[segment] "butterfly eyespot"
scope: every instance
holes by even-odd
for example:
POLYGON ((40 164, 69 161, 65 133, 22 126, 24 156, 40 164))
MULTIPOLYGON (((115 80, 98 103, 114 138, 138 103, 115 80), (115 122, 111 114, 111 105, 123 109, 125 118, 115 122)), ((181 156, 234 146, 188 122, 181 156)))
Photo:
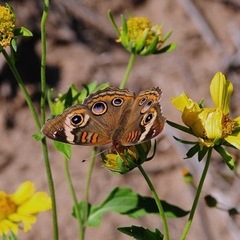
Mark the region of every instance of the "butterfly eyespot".
POLYGON ((149 113, 145 119, 145 122, 146 124, 150 122, 152 120, 153 116, 153 114, 151 112, 150 115, 149 113))
POLYGON ((74 125, 80 125, 84 120, 83 116, 78 114, 71 117, 71 123, 74 125))
POLYGON ((146 125, 150 123, 156 118, 156 114, 153 112, 149 112, 151 113, 146 114, 143 118, 141 122, 141 125, 146 125))
POLYGON ((141 111, 141 113, 144 113, 149 110, 149 109, 152 105, 153 101, 151 100, 149 100, 143 107, 141 111))
POLYGON ((112 104, 115 106, 121 106, 123 103, 123 99, 121 98, 115 98, 112 100, 112 104))
POLYGON ((144 96, 139 102, 139 106, 142 106, 147 100, 146 96, 145 98, 144 96))
POLYGON ((103 102, 99 101, 101 102, 97 102, 93 104, 92 109, 93 114, 97 115, 101 115, 105 113, 107 110, 107 104, 103 102))

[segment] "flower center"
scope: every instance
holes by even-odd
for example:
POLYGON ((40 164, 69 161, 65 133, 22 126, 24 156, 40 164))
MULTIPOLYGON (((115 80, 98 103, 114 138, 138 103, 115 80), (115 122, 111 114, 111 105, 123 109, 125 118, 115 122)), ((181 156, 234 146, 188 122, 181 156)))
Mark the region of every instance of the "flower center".
POLYGON ((225 115, 222 120, 222 138, 226 137, 227 135, 232 134, 232 132, 235 126, 235 122, 230 119, 228 115, 225 115))
POLYGON ((157 37, 158 37, 158 47, 160 48, 162 44, 162 31, 161 27, 156 24, 152 24, 148 18, 140 17, 134 17, 129 19, 127 23, 128 29, 128 36, 132 41, 136 41, 142 38, 147 31, 146 44, 148 46, 152 43, 156 36, 157 37))
POLYGON ((13 33, 15 25, 15 17, 14 15, 8 7, 0 6, 0 46, 2 47, 6 47, 10 45, 11 40, 14 36, 14 33, 13 33))
POLYGON ((0 192, 0 220, 7 218, 9 215, 15 212, 16 212, 16 208, 17 208, 16 204, 12 201, 11 200, 7 194, 3 192, 0 192))

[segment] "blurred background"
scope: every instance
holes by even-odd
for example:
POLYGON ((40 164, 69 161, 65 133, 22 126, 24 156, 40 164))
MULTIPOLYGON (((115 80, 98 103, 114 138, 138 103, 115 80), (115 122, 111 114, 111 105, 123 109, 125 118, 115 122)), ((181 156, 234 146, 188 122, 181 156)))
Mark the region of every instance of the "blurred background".
MULTIPOLYGON (((94 0, 51 0, 50 5, 50 13, 47 26, 47 76, 48 86, 54 88, 55 93, 66 91, 70 84, 75 84, 80 90, 82 85, 95 81, 100 84, 108 81, 113 86, 118 86, 123 76, 130 54, 115 42, 116 36, 107 17, 107 10, 111 9, 116 20, 120 25, 120 14, 147 17, 154 23, 162 24, 164 33, 173 30, 170 42, 177 42, 177 49, 170 53, 145 57, 138 57, 127 86, 130 91, 138 92, 149 87, 158 86, 163 90, 162 105, 164 115, 167 119, 181 123, 180 113, 172 106, 170 99, 185 91, 193 100, 198 101, 204 97, 206 106, 212 106, 209 91, 210 81, 217 71, 221 71, 233 82, 235 91, 232 98, 231 108, 233 117, 240 116, 240 2, 236 0, 130 0, 126 1, 94 0)), ((0 189, 12 193, 24 180, 30 180, 36 183, 38 189, 48 191, 45 169, 42 157, 40 144, 31 137, 37 131, 25 101, 2 55, 0 61, 0 99, 1 103, 0 120, 0 189)), ((240 233, 240 221, 239 216, 230 217, 226 211, 208 208, 204 201, 204 196, 211 193, 226 208, 239 207, 240 201, 239 179, 228 169, 219 155, 214 156, 211 163, 195 218, 188 239, 194 240, 239 239, 240 233)), ((143 165, 153 182, 161 198, 186 210, 190 209, 195 192, 193 188, 183 181, 182 170, 185 166, 192 172, 197 184, 205 161, 199 163, 196 158, 183 159, 188 149, 174 140, 172 136, 181 137, 181 133, 166 125, 164 131, 157 139, 157 153, 153 160, 143 165)), ((41 40, 40 39, 40 23, 43 6, 41 1, 23 0, 7 1, 15 10, 17 18, 16 26, 25 26, 33 32, 34 37, 22 39, 19 43, 17 58, 17 66, 30 93, 37 107, 39 106, 41 40)), ((148 187, 137 169, 123 176, 113 174, 104 169, 98 157, 95 164, 90 193, 91 204, 99 204, 114 187, 130 187, 140 194, 150 196, 148 187)), ((60 235, 60 239, 77 239, 77 224, 71 215, 72 203, 64 175, 62 156, 54 150, 52 142, 49 141, 51 163, 56 190, 60 235)), ((108 213, 104 216, 102 225, 98 228, 88 228, 85 239, 125 240, 130 239, 115 229, 121 226, 140 225, 153 229, 162 227, 159 218, 153 215, 136 220, 112 213, 108 213)), ((91 147, 73 146, 73 158, 70 161, 71 172, 78 197, 82 198, 89 161, 91 147)), ((51 213, 42 213, 29 233, 20 235, 22 239, 52 239, 51 213)), ((174 240, 179 238, 187 218, 169 219, 170 234, 174 240)), ((239 162, 239 151, 233 152, 239 162)))

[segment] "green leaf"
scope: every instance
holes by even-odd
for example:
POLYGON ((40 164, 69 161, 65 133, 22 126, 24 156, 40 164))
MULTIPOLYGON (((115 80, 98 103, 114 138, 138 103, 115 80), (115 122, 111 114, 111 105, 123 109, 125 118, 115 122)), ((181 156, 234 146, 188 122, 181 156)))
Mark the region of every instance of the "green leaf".
MULTIPOLYGON (((99 205, 91 205, 89 217, 87 224, 89 226, 99 226, 101 223, 101 218, 105 213, 109 211, 130 216, 128 217, 137 218, 143 216, 150 213, 159 214, 157 206, 154 199, 150 197, 145 197, 141 196, 128 188, 115 188, 103 202, 99 205)), ((164 201, 161 201, 163 205, 164 210, 167 217, 180 217, 184 216, 188 214, 188 212, 181 209, 164 201)))
POLYGON ((231 154, 226 151, 225 149, 220 146, 215 146, 214 149, 220 154, 227 165, 231 170, 234 170, 235 166, 234 158, 233 158, 231 154))
POLYGON ((128 211, 129 211, 137 206, 138 199, 137 194, 130 189, 126 188, 115 188, 103 202, 99 205, 94 206, 94 205, 91 206, 89 218, 87 224, 89 226, 99 226, 101 222, 101 218, 103 214, 110 211, 118 213, 124 213, 128 211))
POLYGON ((8 236, 4 234, 3 233, 2 240, 18 240, 17 236, 11 231, 9 236, 8 236))
POLYGON ((172 127, 177 128, 177 129, 190 134, 193 135, 192 130, 187 127, 181 125, 171 121, 168 120, 166 121, 167 123, 168 124, 172 127))
POLYGON ((192 158, 196 153, 200 151, 200 147, 198 143, 196 144, 191 148, 189 150, 186 154, 186 155, 185 159, 190 158, 192 158))
POLYGON ((199 143, 195 141, 193 142, 194 141, 189 141, 178 138, 174 136, 173 137, 175 140, 184 144, 195 145, 193 144, 199 143))
POLYGON ((119 231, 138 240, 163 240, 163 234, 157 229, 155 229, 155 232, 149 230, 142 227, 136 226, 132 226, 130 227, 122 227, 118 228, 119 231))
POLYGON ((111 10, 108 10, 108 17, 110 21, 111 22, 113 27, 115 31, 119 38, 120 35, 120 32, 114 19, 112 14, 111 10))
POLYGON ((48 91, 48 102, 52 115, 55 116, 60 114, 67 108, 73 105, 75 105, 83 102, 86 97, 90 94, 98 90, 103 89, 109 86, 109 85, 110 84, 106 83, 99 85, 98 86, 96 82, 92 82, 87 85, 83 85, 83 88, 80 92, 76 87, 76 86, 72 84, 69 88, 67 92, 63 94, 59 94, 55 101, 52 101, 52 90, 48 91))
MULTIPOLYGON (((79 202, 77 205, 77 209, 79 213, 79 217, 82 222, 85 221, 86 215, 85 216, 85 211, 86 209, 90 209, 91 205, 83 201, 79 202)), ((74 206, 73 209, 72 215, 76 218, 77 216, 76 212, 76 208, 74 206)), ((89 212, 88 210, 87 216, 88 218, 89 212)))
POLYGON ((16 28, 14 31, 14 36, 21 36, 28 37, 32 37, 33 35, 31 31, 24 27, 19 27, 21 28, 16 28))
POLYGON ((64 143, 60 142, 54 141, 54 145, 57 151, 61 152, 64 156, 65 157, 68 159, 72 158, 71 157, 71 145, 69 144, 64 143))
POLYGON ((170 52, 174 50, 175 48, 176 50, 177 44, 173 42, 173 43, 170 44, 164 47, 163 47, 159 50, 153 53, 156 54, 160 54, 170 52))
POLYGON ((166 33, 163 38, 163 42, 167 41, 170 37, 172 35, 173 31, 170 31, 166 33))
POLYGON ((9 240, 18 240, 17 236, 11 231, 11 233, 9 237, 9 240))
POLYGON ((40 133, 35 133, 37 134, 33 134, 32 137, 37 141, 41 141, 44 137, 44 135, 40 133))
POLYGON ((199 150, 198 155, 198 160, 199 162, 203 159, 207 152, 208 152, 209 148, 205 147, 203 147, 203 148, 199 150))
MULTIPOLYGON (((154 199, 150 197, 145 197, 138 195, 138 202, 137 206, 129 211, 124 213, 125 214, 133 218, 138 218, 148 214, 159 214, 159 211, 157 207, 156 203, 154 199)), ((189 212, 190 211, 186 211, 174 205, 170 204, 165 201, 161 200, 161 203, 163 207, 166 217, 171 218, 183 217, 187 215, 189 212)))
MULTIPOLYGON (((15 53, 17 52, 17 45, 16 40, 14 37, 11 41, 11 57, 15 57, 15 53)), ((15 58, 14 61, 15 63, 15 58)))

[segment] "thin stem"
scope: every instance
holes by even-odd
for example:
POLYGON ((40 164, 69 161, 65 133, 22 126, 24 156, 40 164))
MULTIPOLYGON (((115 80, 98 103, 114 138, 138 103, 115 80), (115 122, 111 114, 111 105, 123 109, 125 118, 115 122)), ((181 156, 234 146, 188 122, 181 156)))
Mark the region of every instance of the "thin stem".
POLYGON ((19 86, 19 87, 22 92, 30 110, 30 113, 31 111, 36 127, 40 132, 41 126, 37 112, 29 94, 22 80, 16 67, 13 59, 9 56, 7 52, 3 49, 2 52, 10 69, 12 72, 19 86))
POLYGON ((45 105, 47 92, 46 89, 46 55, 47 51, 46 46, 46 24, 48 17, 49 4, 49 0, 44 0, 44 8, 41 21, 41 49, 42 51, 41 58, 41 99, 40 105, 41 111, 41 119, 43 125, 45 122, 45 105))
POLYGON ((79 229, 79 239, 82 240, 84 239, 83 228, 83 224, 78 207, 78 202, 76 194, 71 177, 71 175, 69 169, 69 161, 65 156, 64 158, 64 165, 65 175, 68 185, 71 195, 74 206, 75 214, 76 212, 76 217, 78 221, 79 229))
MULTIPOLYGON (((41 114, 41 119, 42 125, 45 121, 45 113, 46 91, 47 93, 46 86, 46 33, 46 25, 48 16, 49 6, 49 0, 44 0, 44 8, 41 20, 41 46, 42 50, 41 63, 41 98, 40 102, 41 114)), ((44 158, 45 167, 48 181, 49 190, 51 195, 52 203, 52 210, 53 232, 53 236, 54 240, 58 240, 59 237, 58 228, 57 212, 56 201, 54 185, 49 158, 48 154, 48 150, 46 140, 46 138, 42 138, 42 147, 44 158)))
POLYGON ((58 240, 58 229, 57 210, 56 201, 54 185, 51 168, 49 158, 47 145, 46 140, 46 138, 43 138, 41 142, 42 144, 42 148, 44 161, 47 178, 48 182, 48 186, 51 197, 52 203, 52 213, 53 231, 53 238, 54 240, 58 240))
POLYGON ((138 167, 143 176, 147 183, 149 187, 157 205, 162 221, 164 230, 164 239, 169 240, 170 240, 168 226, 166 218, 163 207, 155 189, 151 181, 148 176, 140 164, 138 167))
POLYGON ((197 190, 193 204, 190 212, 189 217, 182 234, 180 240, 185 240, 188 233, 192 224, 193 220, 193 219, 195 212, 199 199, 202 189, 204 183, 208 170, 210 163, 210 161, 212 153, 212 148, 210 148, 208 152, 208 153, 204 169, 203 170, 202 175, 200 179, 199 184, 197 188, 197 190))
POLYGON ((123 80, 122 81, 119 87, 119 88, 123 89, 126 85, 127 81, 133 67, 134 61, 135 63, 136 55, 134 54, 132 52, 129 60, 128 65, 124 74, 123 80))
MULTIPOLYGON (((83 214, 84 218, 84 222, 87 222, 88 216, 88 210, 89 196, 90 186, 92 175, 95 159, 97 151, 97 147, 94 147, 91 153, 91 155, 89 167, 87 175, 86 183, 85 187, 84 202, 85 203, 84 205, 83 214)), ((84 235, 85 233, 85 227, 84 229, 84 235)))

